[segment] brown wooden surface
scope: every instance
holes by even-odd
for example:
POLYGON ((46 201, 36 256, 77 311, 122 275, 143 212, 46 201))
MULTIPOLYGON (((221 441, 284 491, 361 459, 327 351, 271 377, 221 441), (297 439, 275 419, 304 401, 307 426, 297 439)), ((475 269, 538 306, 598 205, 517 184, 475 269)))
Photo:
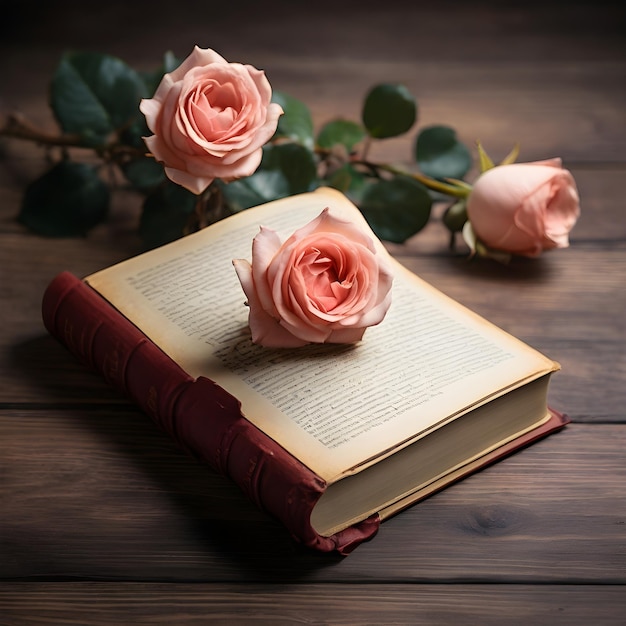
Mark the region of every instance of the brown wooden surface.
MULTIPOLYGON (((570 415, 574 423, 558 433, 385 522, 376 538, 345 558, 313 553, 294 544, 278 524, 254 508, 230 483, 185 456, 136 409, 80 366, 43 330, 38 306, 48 280, 65 268, 82 276, 140 251, 135 229, 139 199, 127 192, 116 194, 111 220, 84 239, 44 239, 28 233, 15 221, 24 185, 46 167, 39 148, 12 141, 0 141, 0 608, 0 625, 265 623, 270 624, 626 624, 626 212, 626 63, 624 11, 617 2, 476 3, 330 2, 225 3, 219 8, 183 0, 174 3, 109 1, 87 9, 79 2, 67 1, 7 3, 0 20, 0 113, 18 109, 43 126, 52 125, 46 105, 46 85, 62 51, 72 48, 110 52, 148 70, 167 48, 183 57, 195 43, 265 69, 274 87, 307 101, 318 125, 337 114, 357 119, 363 95, 375 82, 402 81, 419 97, 422 124, 448 123, 469 143, 478 137, 497 159, 520 140, 522 161, 561 155, 579 183, 583 213, 567 250, 550 253, 537 261, 519 260, 506 268, 490 263, 471 263, 448 252, 446 230, 435 220, 408 244, 388 246, 402 262, 447 293, 561 362, 563 369, 553 380, 549 401, 570 415)), ((373 155, 401 162, 412 146, 409 138, 382 143, 373 155)))

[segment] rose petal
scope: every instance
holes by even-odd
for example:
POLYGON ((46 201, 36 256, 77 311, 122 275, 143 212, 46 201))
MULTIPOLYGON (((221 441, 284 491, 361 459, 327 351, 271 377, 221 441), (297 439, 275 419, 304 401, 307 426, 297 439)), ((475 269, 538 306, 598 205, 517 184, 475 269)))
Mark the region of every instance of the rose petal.
POLYGON ((192 193, 199 195, 203 193, 213 181, 215 178, 203 178, 184 171, 168 167, 164 167, 164 171, 168 178, 173 182, 183 187, 192 193))
POLYGON ((166 173, 170 179, 197 194, 218 177, 227 182, 251 175, 261 164, 263 146, 275 133, 279 117, 283 112, 279 105, 271 102, 272 90, 264 72, 251 66, 228 62, 216 52, 196 46, 176 70, 164 76, 152 99, 143 99, 139 106, 146 117, 146 122, 153 136, 144 139, 155 159, 164 164, 166 173))
POLYGON ((569 246, 569 240, 568 235, 579 217, 580 213, 579 197, 573 177, 570 172, 564 170, 562 174, 564 178, 563 184, 559 185, 555 191, 554 197, 547 207, 545 217, 545 231, 546 237, 554 243, 555 247, 563 248, 569 246))
POLYGON ((467 201, 467 211, 474 233, 488 248, 528 256, 537 256, 544 250, 568 245, 567 235, 577 220, 580 211, 578 195, 571 173, 561 168, 561 160, 557 158, 531 163, 520 163, 498 166, 486 172, 476 181, 467 201))
POLYGON ((261 226, 260 230, 253 240, 252 245, 252 263, 253 271, 258 297, 264 309, 273 316, 279 318, 271 293, 272 290, 268 280, 267 270, 275 255, 281 247, 280 239, 277 233, 272 229, 261 226))
POLYGON ((214 64, 229 64, 224 58, 212 49, 203 49, 196 45, 188 57, 174 70, 170 74, 171 79, 175 82, 182 80, 189 71, 196 67, 202 67, 214 64))
POLYGON ((365 332, 366 328, 356 328, 336 329, 332 331, 326 341, 328 343, 335 343, 344 344, 355 343, 361 340, 365 332))
POLYGON ((253 343, 267 347, 276 347, 281 348, 300 347, 309 343, 293 335, 274 318, 265 312, 259 300, 255 289, 251 264, 245 260, 235 259, 233 264, 244 291, 248 299, 249 313, 249 324, 253 343))

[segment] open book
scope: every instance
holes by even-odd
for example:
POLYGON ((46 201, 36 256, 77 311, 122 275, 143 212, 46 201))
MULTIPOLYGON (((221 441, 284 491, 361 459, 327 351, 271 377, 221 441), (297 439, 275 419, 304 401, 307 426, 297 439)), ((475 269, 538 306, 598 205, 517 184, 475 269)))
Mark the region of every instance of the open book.
MULTIPOLYGON (((84 281, 194 381, 207 378, 238 401, 243 418, 312 474, 320 486, 305 515, 316 537, 332 537, 366 520, 381 520, 507 452, 564 424, 546 407, 549 378, 559 365, 450 299, 392 259, 394 276, 392 305, 382 323, 367 330, 361 342, 350 345, 312 345, 294 349, 267 349, 251 343, 244 295, 231 260, 250 257, 252 240, 262 224, 278 231, 283 240, 328 207, 336 215, 367 225, 360 211, 339 192, 325 188, 244 211, 189 236, 86 277, 84 281)), ((61 298, 50 293, 44 303, 44 318, 49 329, 79 354, 75 335, 69 340, 52 314, 61 298)), ((197 450, 201 443, 185 441, 179 427, 169 427, 186 447, 197 450)), ((107 358, 90 356, 90 363, 102 371, 107 358)), ((372 232, 379 255, 389 255, 372 232)), ((211 426, 211 412, 202 418, 211 426)), ((81 323, 77 315, 70 326, 81 323)))

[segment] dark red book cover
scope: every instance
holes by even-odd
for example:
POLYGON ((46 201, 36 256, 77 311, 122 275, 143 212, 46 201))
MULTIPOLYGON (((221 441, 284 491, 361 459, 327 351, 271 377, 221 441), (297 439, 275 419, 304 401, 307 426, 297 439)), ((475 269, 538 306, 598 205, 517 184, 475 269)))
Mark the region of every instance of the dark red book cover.
MULTIPOLYGON (((47 329, 83 363, 101 374, 107 382, 124 393, 145 412, 187 452, 233 480, 256 505, 281 521, 295 539, 314 549, 349 554, 357 545, 375 536, 381 524, 377 514, 330 537, 320 536, 310 524, 310 513, 326 487, 325 482, 241 415, 239 401, 206 377, 192 378, 154 344, 133 324, 83 281, 65 271, 51 282, 44 295, 42 306, 43 321, 47 329)), ((564 426, 570 419, 553 410, 551 421, 485 456, 478 467, 474 466, 466 473, 473 472, 530 443, 564 426)))

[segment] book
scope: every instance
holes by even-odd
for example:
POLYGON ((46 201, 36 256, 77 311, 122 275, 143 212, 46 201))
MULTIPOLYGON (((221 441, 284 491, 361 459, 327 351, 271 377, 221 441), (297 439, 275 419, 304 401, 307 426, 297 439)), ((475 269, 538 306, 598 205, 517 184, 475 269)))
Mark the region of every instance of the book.
POLYGON ((189 453, 232 479, 258 506, 282 522, 295 539, 314 549, 347 553, 376 534, 382 521, 463 477, 564 426, 569 418, 547 406, 549 380, 560 365, 437 290, 393 259, 368 226, 361 212, 339 191, 323 188, 245 210, 188 236, 80 279, 66 271, 52 280, 42 300, 44 326, 78 358, 127 395, 189 453), (337 216, 358 222, 371 234, 378 254, 387 256, 394 272, 392 304, 382 324, 368 328, 361 342, 347 345, 315 344, 293 349, 266 349, 251 342, 244 296, 231 260, 250 257, 251 243, 261 225, 275 229, 285 238, 328 208, 337 216))

